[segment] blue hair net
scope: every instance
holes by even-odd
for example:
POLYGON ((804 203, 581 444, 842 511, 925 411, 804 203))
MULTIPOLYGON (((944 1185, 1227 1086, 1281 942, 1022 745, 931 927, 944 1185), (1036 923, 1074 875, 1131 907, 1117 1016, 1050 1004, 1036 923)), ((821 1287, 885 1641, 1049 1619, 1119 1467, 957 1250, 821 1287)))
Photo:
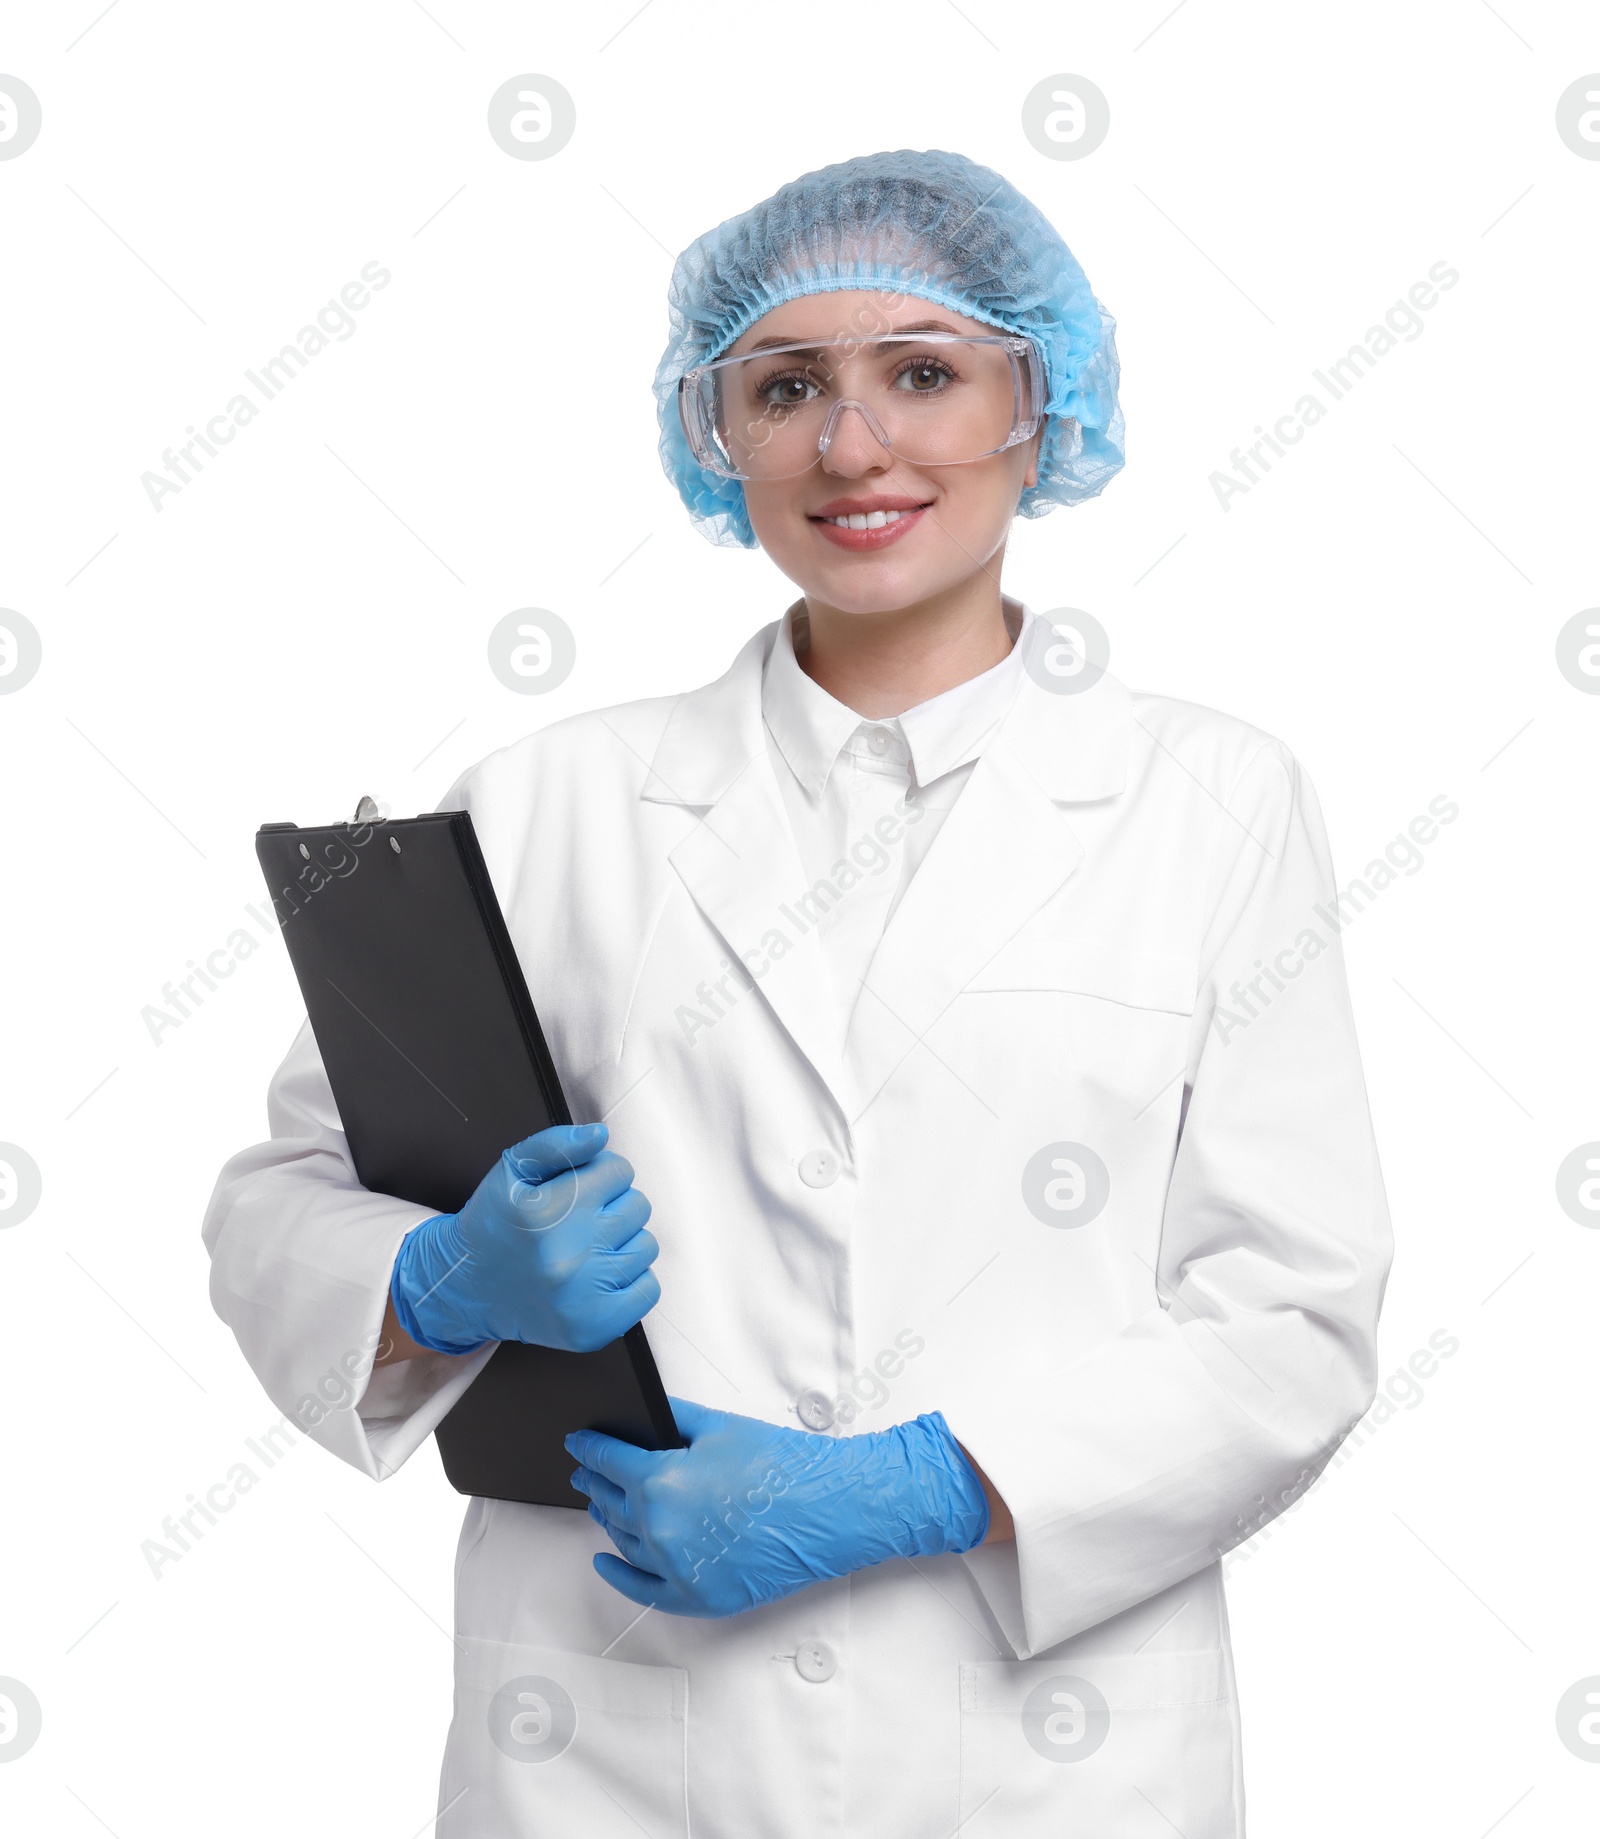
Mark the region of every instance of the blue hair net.
POLYGON ((903 150, 859 157, 800 176, 765 200, 696 239, 676 260, 669 290, 669 340, 655 375, 662 462, 699 528, 719 545, 755 546, 741 482, 721 477, 696 462, 680 423, 676 388, 686 369, 721 356, 748 328, 776 306, 798 296, 845 290, 887 291, 929 300, 970 318, 1031 338, 1043 353, 1048 390, 1036 485, 1023 490, 1018 512, 1030 517, 1098 494, 1124 463, 1124 450, 1113 320, 1094 297, 1083 271, 1049 220, 1002 176, 957 153, 903 150))

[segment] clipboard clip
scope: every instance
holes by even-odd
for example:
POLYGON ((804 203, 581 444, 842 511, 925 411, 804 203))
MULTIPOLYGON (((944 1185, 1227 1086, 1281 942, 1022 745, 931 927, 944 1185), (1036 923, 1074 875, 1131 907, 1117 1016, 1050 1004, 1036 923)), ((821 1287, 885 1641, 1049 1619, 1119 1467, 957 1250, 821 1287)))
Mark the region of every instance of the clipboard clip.
POLYGON ((363 825, 382 821, 382 815, 376 802, 369 796, 364 795, 360 798, 351 822, 355 825, 363 825))

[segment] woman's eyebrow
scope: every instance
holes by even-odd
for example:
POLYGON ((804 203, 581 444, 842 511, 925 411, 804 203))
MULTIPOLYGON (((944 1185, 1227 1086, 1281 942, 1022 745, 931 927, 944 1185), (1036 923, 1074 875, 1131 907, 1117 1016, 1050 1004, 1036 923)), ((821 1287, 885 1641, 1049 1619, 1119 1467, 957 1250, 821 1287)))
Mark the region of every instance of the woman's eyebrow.
MULTIPOLYGON (((786 335, 773 335, 756 342, 744 355, 751 355, 764 349, 779 346, 801 346, 813 343, 828 342, 824 340, 813 341, 786 335)), ((941 331, 954 334, 958 329, 943 320, 932 318, 885 329, 891 332, 941 331)), ((871 344, 871 340, 863 336, 862 345, 871 344)))

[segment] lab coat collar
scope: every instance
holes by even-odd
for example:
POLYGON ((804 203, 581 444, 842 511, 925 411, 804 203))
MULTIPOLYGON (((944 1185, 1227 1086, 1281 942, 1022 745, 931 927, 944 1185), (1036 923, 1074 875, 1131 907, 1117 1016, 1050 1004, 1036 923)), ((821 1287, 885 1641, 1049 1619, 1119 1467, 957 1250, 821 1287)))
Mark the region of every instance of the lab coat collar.
POLYGON ((647 801, 703 807, 713 806, 757 755, 765 751, 761 729, 760 690, 763 667, 779 628, 776 621, 751 635, 722 676, 677 698, 660 738, 640 794, 647 801))
POLYGON ((795 655, 795 619, 804 620, 804 599, 791 606, 779 621, 764 667, 762 681, 762 716, 788 766, 810 797, 815 798, 825 785, 840 752, 865 718, 839 701, 806 673, 795 655))
MULTIPOLYGON (((803 596, 782 617, 763 670, 762 701, 764 720, 793 775, 813 800, 821 793, 845 745, 867 719, 838 700, 805 672, 796 653, 805 649, 808 620, 803 596)), ((1030 616, 1019 602, 1003 596, 1004 615, 1014 645, 1003 660, 984 672, 877 724, 897 732, 907 745, 915 785, 922 788, 975 757, 1001 720, 1017 690, 1023 660, 1015 643, 1030 616)))
MULTIPOLYGON (((1132 723, 1129 692, 1109 674, 1075 695, 1053 691, 1049 673, 1024 666, 1015 696, 888 923, 854 1011, 842 1058, 832 1030, 833 1000, 818 932, 801 918, 795 900, 808 886, 766 743, 761 705, 762 670, 780 627, 775 621, 747 640, 724 676, 677 699, 641 790, 642 799, 689 808, 699 818, 668 854, 687 891, 741 962, 836 1101, 847 1123, 853 1124, 904 1060, 930 1036, 942 1012, 978 971, 1078 868, 1085 850, 1061 806, 1113 797, 1124 787, 1132 723)), ((1018 642, 1038 647, 1051 633, 1042 618, 1026 622, 1018 642)))
MULTIPOLYGON (((1016 754, 1050 799, 1070 803, 1113 796, 1124 788, 1132 726, 1131 700, 1125 687, 1108 673, 1089 689, 1066 695, 1043 687, 1050 673, 1027 669, 1024 644, 1039 648, 1051 634, 1043 617, 1019 602, 1024 624, 1014 652, 1021 680, 997 736, 1016 754)), ((723 676, 678 698, 655 752, 640 796, 653 801, 709 808, 765 747, 761 701, 762 677, 783 622, 776 620, 751 636, 723 676)))
POLYGON ((1018 648, 1019 637, 1025 632, 1029 615, 1021 603, 1003 595, 1002 610, 1013 644, 1005 658, 982 674, 913 706, 897 719, 910 753, 915 784, 922 789, 976 756, 1000 724, 1019 688, 1023 655, 1018 648))

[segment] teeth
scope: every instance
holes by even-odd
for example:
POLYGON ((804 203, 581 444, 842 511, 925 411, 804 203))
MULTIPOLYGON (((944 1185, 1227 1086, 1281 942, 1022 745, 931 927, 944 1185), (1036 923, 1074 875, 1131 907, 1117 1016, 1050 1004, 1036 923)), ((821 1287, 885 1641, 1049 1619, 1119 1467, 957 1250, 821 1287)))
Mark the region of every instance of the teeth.
POLYGON ((857 530, 882 528, 885 524, 897 521, 905 514, 898 510, 872 512, 864 514, 858 513, 831 517, 826 520, 838 526, 857 530))

